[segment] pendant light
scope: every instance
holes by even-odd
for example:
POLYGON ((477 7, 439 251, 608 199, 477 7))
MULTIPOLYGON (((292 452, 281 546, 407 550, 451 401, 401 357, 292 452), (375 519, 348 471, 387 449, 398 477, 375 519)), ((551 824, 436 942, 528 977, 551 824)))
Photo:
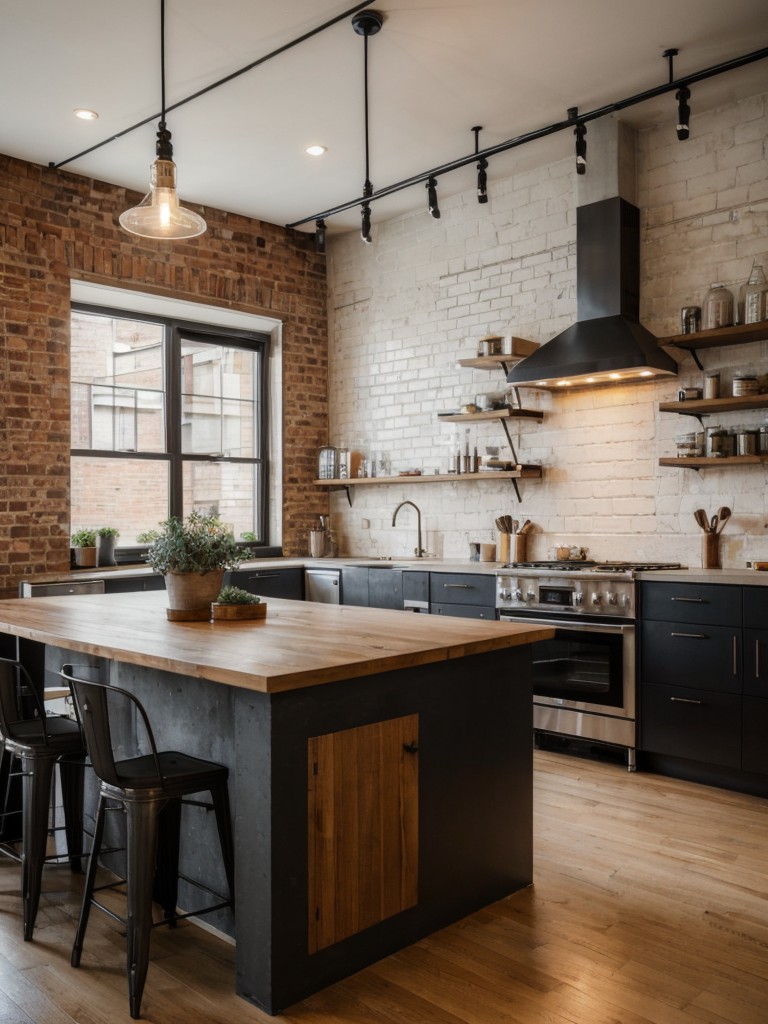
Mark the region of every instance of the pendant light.
POLYGON ((189 209, 180 206, 176 189, 176 166, 172 159, 173 155, 170 132, 167 128, 165 116, 166 108, 165 85, 165 0, 161 0, 160 7, 161 45, 161 117, 158 127, 156 147, 156 159, 150 170, 150 191, 138 205, 122 213, 119 218, 120 225, 131 233, 142 237, 161 239, 186 239, 198 236, 206 231, 207 225, 203 218, 189 209))
POLYGON ((586 126, 583 121, 578 121, 578 107, 573 107, 568 109, 568 116, 569 120, 577 122, 574 131, 575 138, 576 170, 578 174, 583 175, 586 171, 586 154, 587 150, 586 137, 587 131, 586 126))
MULTIPOLYGON (((361 11, 353 17, 352 24, 355 32, 364 37, 364 122, 365 144, 365 179, 363 189, 363 197, 367 200, 373 193, 373 187, 370 179, 368 93, 368 40, 370 36, 379 32, 383 23, 383 17, 378 11, 361 11)), ((368 244, 372 243, 371 228, 371 210, 369 201, 361 203, 361 239, 368 244)))
MULTIPOLYGON (((483 204, 488 203, 487 182, 487 175, 488 161, 482 156, 477 163, 477 197, 478 203, 483 204)), ((474 133, 475 139, 475 154, 479 154, 479 134, 483 126, 475 126, 470 130, 474 133)))
MULTIPOLYGON (((691 111, 688 101, 692 95, 687 84, 682 84, 675 95, 678 106, 676 129, 677 138, 681 141, 688 140, 690 133, 690 117, 691 111)), ((674 57, 679 54, 679 49, 671 48, 664 51, 662 56, 668 61, 669 79, 669 85, 675 84, 674 73, 674 57)))

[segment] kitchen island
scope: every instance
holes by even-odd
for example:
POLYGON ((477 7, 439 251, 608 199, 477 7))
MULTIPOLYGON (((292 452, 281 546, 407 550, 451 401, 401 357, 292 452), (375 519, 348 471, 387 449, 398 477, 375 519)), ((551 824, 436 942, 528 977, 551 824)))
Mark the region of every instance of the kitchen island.
MULTIPOLYGON (((171 623, 166 620, 166 594, 159 592, 0 601, 0 632, 20 638, 26 648, 43 644, 49 681, 65 661, 102 665, 105 679, 136 693, 148 710, 160 745, 228 764, 235 823, 236 913, 220 912, 215 925, 236 940, 237 993, 273 1014, 328 984, 532 882, 532 716, 529 644, 552 636, 550 628, 474 620, 445 620, 393 611, 273 600, 264 620, 233 623, 171 623)), ((192 864, 181 866, 217 884, 218 863, 211 825, 199 808, 183 839, 193 849, 192 864)))

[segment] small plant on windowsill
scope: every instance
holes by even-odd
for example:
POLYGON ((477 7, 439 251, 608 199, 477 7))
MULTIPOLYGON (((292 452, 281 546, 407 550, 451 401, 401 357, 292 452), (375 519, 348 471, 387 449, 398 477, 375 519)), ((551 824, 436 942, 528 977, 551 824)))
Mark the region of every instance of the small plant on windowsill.
POLYGON ((220 592, 216 602, 211 604, 211 613, 214 621, 241 621, 245 619, 258 619, 266 616, 266 604, 261 603, 260 597, 235 586, 224 586, 220 592))
POLYGON ((71 543, 75 553, 75 564, 80 567, 95 567, 97 564, 97 535, 94 529, 84 528, 74 532, 71 536, 71 543))
POLYGON ((118 528, 105 526, 97 529, 98 545, 98 566, 112 566, 116 565, 115 554, 115 543, 119 533, 118 528))

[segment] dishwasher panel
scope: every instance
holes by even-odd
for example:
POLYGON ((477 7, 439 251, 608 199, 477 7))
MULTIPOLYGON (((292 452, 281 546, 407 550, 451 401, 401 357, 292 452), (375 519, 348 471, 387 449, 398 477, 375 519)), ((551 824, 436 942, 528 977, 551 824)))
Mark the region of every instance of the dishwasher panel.
POLYGON ((305 600, 331 604, 340 604, 340 570, 314 569, 305 569, 305 600))

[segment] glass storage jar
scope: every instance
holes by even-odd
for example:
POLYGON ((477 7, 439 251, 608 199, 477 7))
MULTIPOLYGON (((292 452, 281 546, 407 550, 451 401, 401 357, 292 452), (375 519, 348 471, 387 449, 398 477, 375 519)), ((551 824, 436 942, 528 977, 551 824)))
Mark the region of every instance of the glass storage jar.
POLYGON ((713 283, 708 291, 703 302, 702 317, 702 329, 707 330, 731 326, 733 322, 733 294, 721 283, 713 283))
POLYGON ((768 283, 762 265, 754 264, 744 292, 744 324, 753 324, 768 319, 768 283))

